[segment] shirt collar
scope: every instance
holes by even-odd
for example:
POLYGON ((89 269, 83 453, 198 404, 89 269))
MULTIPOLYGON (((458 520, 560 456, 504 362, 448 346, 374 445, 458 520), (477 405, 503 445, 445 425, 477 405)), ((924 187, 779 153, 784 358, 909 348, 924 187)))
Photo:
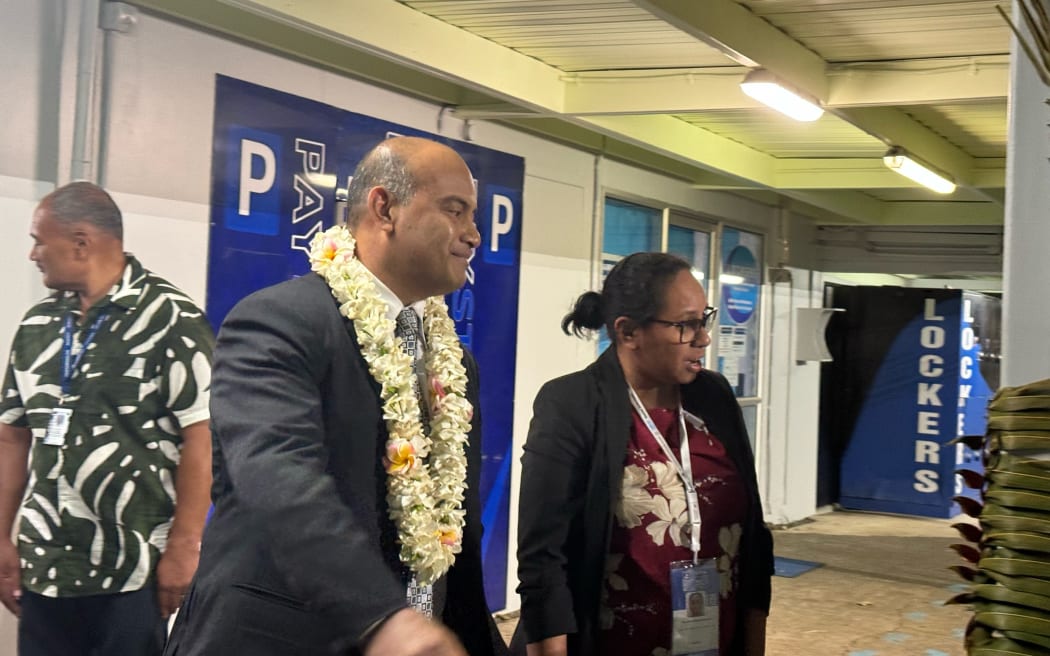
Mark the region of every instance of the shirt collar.
MULTIPOLYGON (((387 318, 396 324, 397 318, 401 311, 406 306, 388 286, 366 267, 364 267, 371 277, 375 285, 381 300, 385 302, 387 318)), ((425 300, 420 300, 410 305, 420 319, 422 319, 425 300)))
MULTIPOLYGON (((126 309, 132 309, 145 291, 146 272, 139 261, 130 253, 125 253, 125 266, 120 278, 112 287, 106 296, 92 307, 100 307, 107 304, 112 303, 126 309)), ((59 292, 59 296, 63 305, 75 309, 79 308, 76 291, 59 292)))

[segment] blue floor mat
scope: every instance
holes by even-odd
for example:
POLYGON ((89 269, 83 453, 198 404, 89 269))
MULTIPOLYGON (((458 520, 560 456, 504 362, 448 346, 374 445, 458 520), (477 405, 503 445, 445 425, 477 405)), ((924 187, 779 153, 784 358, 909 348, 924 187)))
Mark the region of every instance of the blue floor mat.
POLYGON ((782 577, 791 578, 796 577, 804 573, 823 565, 823 563, 818 562, 801 560, 782 557, 775 557, 775 570, 774 575, 782 577))

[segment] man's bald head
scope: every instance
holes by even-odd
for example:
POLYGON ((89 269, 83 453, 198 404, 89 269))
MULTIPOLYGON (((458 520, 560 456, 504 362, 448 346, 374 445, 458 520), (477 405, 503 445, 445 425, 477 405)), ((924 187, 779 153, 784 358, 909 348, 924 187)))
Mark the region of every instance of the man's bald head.
POLYGON ((452 149, 435 141, 423 138, 398 136, 384 140, 365 155, 356 167, 348 189, 347 203, 349 208, 348 225, 352 231, 357 226, 366 209, 369 190, 375 187, 383 187, 390 195, 393 202, 399 204, 408 204, 419 188, 428 182, 429 163, 438 157, 456 153, 452 149))

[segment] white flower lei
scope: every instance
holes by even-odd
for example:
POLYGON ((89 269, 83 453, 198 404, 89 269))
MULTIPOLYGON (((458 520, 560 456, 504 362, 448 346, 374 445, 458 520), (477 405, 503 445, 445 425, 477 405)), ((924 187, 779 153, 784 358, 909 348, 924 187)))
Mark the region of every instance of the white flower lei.
POLYGON ((327 281, 343 315, 352 320, 362 354, 374 379, 380 384, 384 418, 389 433, 384 464, 387 474, 387 498, 390 516, 397 528, 401 546, 400 557, 421 584, 432 584, 450 568, 461 549, 465 512, 462 508, 466 483, 466 458, 464 453, 474 409, 466 397, 467 380, 461 345, 442 297, 427 298, 424 305, 423 330, 427 346, 424 363, 431 390, 430 435, 423 433, 419 403, 414 390, 412 359, 402 350, 400 338, 395 336, 395 322, 387 317, 387 305, 380 297, 370 274, 354 254, 356 241, 344 226, 336 226, 313 237, 310 248, 311 269, 327 281))

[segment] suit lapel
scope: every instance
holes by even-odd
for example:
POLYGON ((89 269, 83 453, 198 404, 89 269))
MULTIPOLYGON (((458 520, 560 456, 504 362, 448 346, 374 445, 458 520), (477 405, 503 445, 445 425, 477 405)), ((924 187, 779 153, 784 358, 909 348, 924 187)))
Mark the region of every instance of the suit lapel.
POLYGON ((596 450, 604 449, 605 477, 609 484, 611 508, 617 503, 621 494, 624 461, 630 436, 631 415, 626 382, 613 345, 609 346, 592 366, 598 384, 599 410, 596 423, 598 443, 594 445, 596 450))

